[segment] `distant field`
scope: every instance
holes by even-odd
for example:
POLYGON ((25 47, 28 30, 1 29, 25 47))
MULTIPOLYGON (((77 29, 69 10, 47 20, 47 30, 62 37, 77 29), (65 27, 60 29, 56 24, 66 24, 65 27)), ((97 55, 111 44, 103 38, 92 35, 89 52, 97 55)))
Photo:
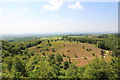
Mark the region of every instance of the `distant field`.
MULTIPOLYGON (((9 39, 6 41, 13 42, 19 42, 30 41, 38 39, 38 37, 24 37, 22 38, 17 38, 9 39)), ((41 40, 49 39, 49 40, 53 39, 51 40, 61 39, 61 37, 47 37, 45 38, 41 38, 41 40)))
POLYGON ((7 41, 12 42, 18 42, 31 41, 37 39, 37 37, 25 37, 23 38, 17 38, 9 40, 7 41))
MULTIPOLYGON (((77 65, 80 66, 87 64, 92 60, 96 58, 97 57, 101 57, 100 53, 102 49, 97 48, 96 46, 91 44, 77 42, 79 43, 76 42, 62 41, 52 41, 50 42, 51 46, 47 46, 47 41, 43 41, 42 43, 36 46, 31 47, 28 49, 34 51, 35 54, 40 54, 41 56, 44 51, 45 55, 54 54, 60 53, 62 56, 64 53, 65 57, 63 57, 63 60, 66 61, 71 60, 72 63, 77 65), (91 49, 91 51, 87 51, 87 49, 91 49), (55 51, 55 52, 52 51, 53 47, 55 51), (92 55, 95 54, 94 56, 92 55), (47 49, 49 50, 46 50, 47 49)), ((107 58, 106 60, 108 60, 107 58)))

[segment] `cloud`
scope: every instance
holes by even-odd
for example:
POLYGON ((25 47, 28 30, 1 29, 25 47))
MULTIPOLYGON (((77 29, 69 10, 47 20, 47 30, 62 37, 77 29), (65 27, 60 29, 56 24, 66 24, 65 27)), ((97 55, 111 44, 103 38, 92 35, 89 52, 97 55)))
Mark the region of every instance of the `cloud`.
POLYGON ((59 0, 49 0, 49 4, 44 5, 43 8, 46 10, 53 10, 51 11, 57 10, 63 5, 63 1, 59 0))
POLYGON ((69 8, 74 9, 83 9, 83 7, 78 0, 76 3, 72 5, 70 3, 68 6, 69 8))

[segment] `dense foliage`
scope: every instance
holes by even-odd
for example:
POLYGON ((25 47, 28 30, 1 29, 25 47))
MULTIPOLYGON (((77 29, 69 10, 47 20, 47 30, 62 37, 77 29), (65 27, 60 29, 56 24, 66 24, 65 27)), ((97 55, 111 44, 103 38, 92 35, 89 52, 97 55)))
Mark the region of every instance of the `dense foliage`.
POLYGON ((118 34, 101 34, 103 35, 95 36, 90 36, 76 37, 72 36, 74 37, 70 36, 63 36, 62 38, 63 40, 67 40, 71 42, 71 41, 78 42, 86 43, 93 44, 97 45, 99 48, 107 50, 119 49, 120 46, 117 45, 120 45, 120 39, 118 38, 118 34))
MULTIPOLYGON (((83 37, 75 37, 63 36, 62 40, 76 41, 79 42, 94 44, 98 46, 100 48, 109 50, 113 51, 112 57, 113 56, 112 60, 109 62, 107 62, 103 59, 105 58, 98 58, 94 59, 91 63, 85 66, 79 67, 75 65, 74 65, 69 61, 63 61, 63 57, 61 56, 65 56, 58 53, 59 54, 52 54, 47 56, 45 55, 41 56, 37 54, 34 54, 34 52, 27 49, 29 48, 29 47, 37 45, 41 43, 43 41, 39 39, 37 40, 27 42, 11 43, 13 42, 2 41, 2 75, 3 79, 8 78, 46 78, 44 79, 51 78, 74 78, 79 79, 77 78, 85 79, 89 79, 87 78, 94 79, 115 79, 120 78, 120 51, 118 45, 118 37, 114 36, 117 34, 111 35, 113 36, 108 35, 104 37, 104 35, 100 36, 95 37, 97 38, 83 37)), ((53 53, 54 53, 55 50, 53 48, 53 53)), ((49 40, 48 43, 49 44, 50 44, 49 40)), ((51 45, 46 45, 49 46, 51 45)))

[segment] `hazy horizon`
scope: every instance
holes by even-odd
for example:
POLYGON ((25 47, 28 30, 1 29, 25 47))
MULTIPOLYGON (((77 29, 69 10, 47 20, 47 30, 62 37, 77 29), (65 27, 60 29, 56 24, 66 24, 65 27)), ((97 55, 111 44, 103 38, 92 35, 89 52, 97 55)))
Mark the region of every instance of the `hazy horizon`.
POLYGON ((31 35, 31 34, 35 35, 38 34, 36 35, 41 34, 117 34, 119 32, 45 32, 41 33, 13 33, 1 34, 0 35, 31 35))
POLYGON ((78 1, 70 2, 65 2, 62 0, 49 0, 45 2, 44 1, 38 2, 6 2, 0 3, 0 25, 2 25, 2 27, 0 30, 0 34, 30 34, 49 33, 117 33, 118 31, 118 3, 116 2, 82 2, 78 1))

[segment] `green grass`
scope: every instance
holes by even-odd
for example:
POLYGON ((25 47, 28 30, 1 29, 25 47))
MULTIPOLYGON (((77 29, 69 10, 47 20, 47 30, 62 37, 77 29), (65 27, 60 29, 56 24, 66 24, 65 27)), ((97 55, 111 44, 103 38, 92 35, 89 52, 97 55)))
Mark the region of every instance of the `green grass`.
POLYGON ((38 38, 36 37, 27 37, 23 38, 16 38, 8 41, 11 42, 20 42, 29 41, 36 40, 38 38))

